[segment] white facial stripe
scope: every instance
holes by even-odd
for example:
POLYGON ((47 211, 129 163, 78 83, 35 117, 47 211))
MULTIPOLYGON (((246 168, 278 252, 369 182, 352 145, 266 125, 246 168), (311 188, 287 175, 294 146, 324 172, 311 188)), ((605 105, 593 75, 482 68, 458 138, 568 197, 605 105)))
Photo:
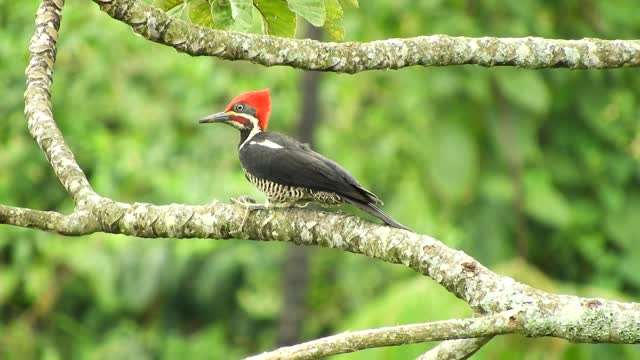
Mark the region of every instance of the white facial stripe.
POLYGON ((257 134, 262 131, 257 126, 253 128, 248 136, 242 144, 240 145, 239 150, 242 149, 245 144, 249 141, 257 134))
POLYGON ((252 141, 251 140, 250 144, 254 144, 263 146, 268 147, 274 149, 279 149, 284 147, 282 146, 269 140, 264 140, 260 142, 252 141))
POLYGON ((245 144, 249 141, 257 134, 261 132, 260 128, 256 125, 255 124, 248 136, 242 144, 240 145, 239 150, 241 150, 245 144))
POLYGON ((252 116, 247 114, 237 113, 233 112, 235 116, 239 116, 249 120, 252 124, 253 125, 252 129, 250 133, 243 143, 240 145, 239 150, 242 149, 245 144, 249 141, 258 133, 262 131, 258 125, 258 119, 252 116))

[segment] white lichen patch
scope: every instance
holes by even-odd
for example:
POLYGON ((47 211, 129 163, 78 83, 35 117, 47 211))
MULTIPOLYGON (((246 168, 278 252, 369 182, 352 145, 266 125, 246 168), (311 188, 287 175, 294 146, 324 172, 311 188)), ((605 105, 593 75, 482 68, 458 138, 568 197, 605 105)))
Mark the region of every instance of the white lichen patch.
POLYGON ((585 64, 588 67, 600 68, 602 63, 600 58, 599 57, 598 52, 599 48, 598 47, 594 42, 590 41, 587 44, 587 51, 586 55, 585 64))
POLYGON ((471 39, 468 43, 467 41, 467 47, 470 52, 476 52, 480 47, 475 39, 471 39))
POLYGON ((313 239, 313 235, 307 228, 303 228, 299 235, 300 237, 301 242, 305 244, 312 244, 313 239))
POLYGON ((123 225, 127 228, 131 228, 132 225, 136 223, 137 219, 134 213, 132 212, 126 212, 124 217, 123 218, 123 225))
MULTIPOLYGON (((561 324, 578 324, 581 319, 585 314, 585 308, 581 306, 575 302, 567 302, 558 307, 554 314, 554 322, 561 324)), ((550 305, 557 305, 555 302, 550 305)))
POLYGON ((199 224, 202 229, 205 233, 209 234, 213 233, 215 229, 215 225, 217 221, 216 217, 213 212, 209 212, 208 211, 198 216, 199 224))
POLYGON ((531 54, 531 50, 529 46, 526 44, 522 43, 516 47, 516 57, 523 63, 527 63, 528 61, 527 60, 531 54))
POLYGON ((402 247, 401 254, 401 260, 400 258, 401 263, 405 266, 410 267, 412 263, 412 259, 414 258, 415 254, 415 248, 410 246, 406 246, 406 244, 402 244, 405 245, 402 247))
POLYGON ((568 63, 573 67, 575 67, 580 61, 580 54, 578 50, 572 47, 566 47, 566 46, 562 48, 567 64, 568 63))
POLYGON ((329 245, 334 248, 343 248, 345 247, 345 243, 344 239, 340 233, 336 232, 332 233, 329 245))

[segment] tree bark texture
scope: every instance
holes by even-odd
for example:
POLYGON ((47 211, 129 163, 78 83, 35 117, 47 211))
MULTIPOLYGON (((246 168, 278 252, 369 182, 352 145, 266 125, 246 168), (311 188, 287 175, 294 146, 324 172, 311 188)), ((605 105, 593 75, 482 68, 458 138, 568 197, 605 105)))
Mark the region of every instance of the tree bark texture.
POLYGON ((545 68, 598 69, 640 66, 640 40, 607 40, 587 38, 579 40, 546 39, 537 37, 515 38, 482 37, 478 38, 436 35, 399 39, 389 39, 362 43, 348 42, 338 43, 221 31, 194 25, 169 16, 157 8, 136 0, 93 0, 110 16, 131 26, 134 31, 149 40, 170 46, 181 52, 196 56, 207 55, 229 60, 245 60, 266 66, 285 65, 300 69, 322 71, 353 73, 369 70, 396 69, 411 66, 439 66, 473 64, 489 67, 503 65, 534 69, 545 68))
MULTIPOLYGON (((339 347, 341 352, 370 347, 403 344, 404 336, 418 329, 441 329, 433 333, 422 332, 421 341, 478 337, 480 340, 461 340, 445 343, 425 354, 425 358, 442 358, 439 354, 460 358, 468 357, 488 340, 487 336, 514 332, 533 337, 551 336, 584 343, 640 343, 640 304, 546 293, 492 272, 463 252, 449 248, 435 238, 373 223, 357 217, 303 209, 248 210, 240 206, 216 202, 200 206, 173 204, 160 206, 142 203, 123 203, 95 194, 54 122, 50 98, 57 37, 63 0, 43 0, 37 12, 36 27, 30 46, 30 61, 26 71, 25 112, 30 133, 45 154, 55 173, 76 204, 75 210, 69 214, 0 205, 0 223, 77 236, 100 232, 120 234, 146 238, 182 238, 247 239, 263 241, 280 241, 334 248, 409 267, 419 273, 430 277, 470 305, 480 316, 476 318, 362 331, 329 340, 323 350, 315 350, 322 339, 310 345, 298 358, 312 358, 331 353, 339 347), (509 314, 507 322, 493 323, 493 327, 477 327, 484 321, 499 319, 503 314, 509 314), (448 333, 443 326, 453 326, 448 333)), ((266 65, 287 64, 302 68, 353 72, 376 68, 394 68, 416 64, 429 64, 418 59, 443 49, 416 46, 416 42, 447 39, 441 36, 399 40, 389 40, 366 44, 345 43, 336 44, 229 33, 205 29, 179 22, 144 4, 129 0, 100 1, 102 7, 114 17, 131 22, 136 29, 156 41, 167 41, 181 49, 201 49, 194 53, 207 54, 208 49, 215 48, 219 56, 235 59, 251 59, 266 65), (307 51, 327 46, 333 66, 326 67, 325 56, 304 57, 307 51), (359 58, 362 54, 363 49, 373 50, 372 57, 359 58), (271 54, 259 51, 264 44, 269 44, 271 54), (416 53, 399 49, 415 49, 416 53)), ((581 40, 557 43, 572 44, 561 52, 567 54, 573 46, 590 48, 594 55, 574 57, 578 62, 569 67, 608 67, 638 65, 638 41, 581 40), (600 52, 610 46, 622 51, 600 52), (605 52, 612 60, 604 59, 605 52)), ((503 44, 521 41, 535 43, 536 39, 488 39, 503 44)), ((455 38, 461 41, 479 44, 483 39, 455 38)), ((511 64, 498 54, 493 64, 511 64)), ((449 64, 450 57, 444 53, 437 59, 446 59, 440 65, 449 64)), ((553 48, 555 40, 540 40, 553 48)), ((565 60, 548 66, 569 65, 565 60)), ((536 62, 530 67, 545 67, 536 62)), ((480 53, 488 49, 473 48, 480 53)), ((517 50, 528 56, 528 50, 517 50)))

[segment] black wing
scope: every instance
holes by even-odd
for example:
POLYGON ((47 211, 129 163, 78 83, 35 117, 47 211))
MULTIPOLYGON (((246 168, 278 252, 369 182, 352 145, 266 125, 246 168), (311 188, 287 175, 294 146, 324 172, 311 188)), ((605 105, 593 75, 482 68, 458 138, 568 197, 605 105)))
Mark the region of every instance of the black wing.
POLYGON ((242 166, 254 176, 280 184, 290 186, 301 187, 317 191, 333 192, 348 200, 366 203, 382 204, 376 195, 365 189, 343 168, 335 162, 311 150, 308 146, 282 134, 266 132, 262 132, 255 135, 240 151, 240 159, 242 166), (257 144, 268 140, 283 147, 281 148, 264 146, 257 144))

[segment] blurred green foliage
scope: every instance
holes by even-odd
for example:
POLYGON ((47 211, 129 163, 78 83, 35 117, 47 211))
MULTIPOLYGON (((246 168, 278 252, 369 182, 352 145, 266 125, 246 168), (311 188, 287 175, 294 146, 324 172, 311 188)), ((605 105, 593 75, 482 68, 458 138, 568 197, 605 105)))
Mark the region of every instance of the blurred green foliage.
MULTIPOLYGON (((317 134, 318 150, 339 162, 386 201, 385 211, 417 231, 431 234, 501 272, 547 290, 638 301, 640 290, 638 237, 640 233, 640 80, 635 69, 596 71, 490 69, 468 67, 418 68, 347 75, 325 74, 321 88, 322 122, 317 134)), ((274 348, 275 328, 281 310, 281 271, 287 244, 201 240, 147 240, 100 234, 79 238, 66 238, 36 231, 2 226, 0 230, 0 359, 233 358, 274 348)), ((245 63, 190 57, 135 36, 129 28, 101 13, 91 1, 72 0, 64 9, 53 93, 54 117, 98 193, 123 201, 199 204, 246 194, 262 198, 245 180, 236 158, 236 131, 227 127, 197 126, 197 118, 218 110, 237 92, 271 87, 274 101, 272 130, 293 134, 300 97, 298 82, 301 72, 284 67, 269 69, 245 63)), ((452 35, 635 38, 640 35, 640 13, 635 0, 605 1, 416 1, 401 0, 370 3, 348 12, 343 20, 348 39, 358 41, 439 33, 452 35)), ((329 249, 315 249, 311 262, 311 281, 304 338, 309 339, 341 331, 470 315, 466 306, 431 281, 408 269, 329 249)), ((0 0, 0 82, 4 93, 0 101, 0 204, 70 212, 72 205, 27 131, 23 114, 24 71, 37 2, 0 0)), ((639 358, 638 346, 572 345, 557 339, 525 339, 509 336, 494 340, 476 356, 481 359, 532 359, 639 358)), ((404 358, 422 353, 426 344, 346 354, 335 358, 404 358)))
POLYGON ((323 27, 330 37, 335 40, 342 40, 344 36, 343 15, 342 3, 352 7, 358 7, 358 0, 341 1, 337 0, 177 0, 144 0, 147 2, 165 11, 170 15, 180 19, 200 25, 216 29, 265 34, 287 37, 294 37, 297 29, 297 16, 304 19, 314 26, 323 27))

